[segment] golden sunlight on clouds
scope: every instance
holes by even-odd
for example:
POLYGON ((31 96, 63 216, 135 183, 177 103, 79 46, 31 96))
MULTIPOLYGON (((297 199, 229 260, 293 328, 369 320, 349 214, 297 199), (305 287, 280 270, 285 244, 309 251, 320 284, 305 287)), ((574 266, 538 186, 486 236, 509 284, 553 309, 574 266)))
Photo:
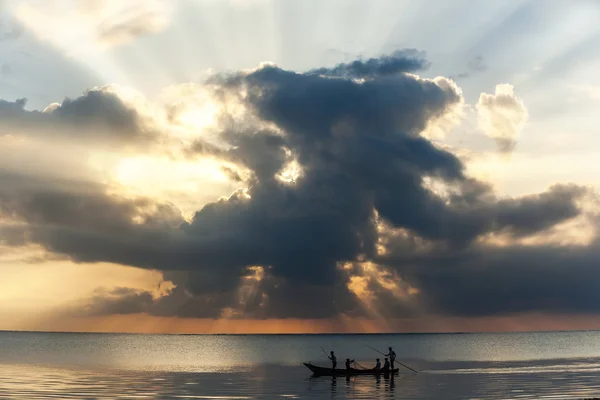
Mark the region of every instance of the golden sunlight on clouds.
POLYGON ((175 122, 184 126, 188 129, 182 131, 193 134, 211 127, 215 126, 217 122, 216 120, 217 112, 217 106, 213 104, 203 107, 191 107, 188 105, 182 106, 183 110, 178 110, 178 114, 174 119, 175 122))
POLYGON ((190 136, 197 137, 199 134, 205 136, 212 129, 217 127, 218 123, 218 119, 225 109, 225 105, 214 98, 214 94, 206 87, 202 85, 194 83, 187 83, 185 84, 173 85, 166 88, 159 94, 157 102, 164 105, 167 110, 167 121, 174 125, 180 125, 183 129, 178 132, 182 133, 184 139, 190 136))
POLYGON ((380 218, 379 217, 377 212, 375 212, 376 216, 375 220, 377 225, 378 237, 376 245, 377 255, 382 256, 390 253, 390 247, 398 243, 411 243, 413 251, 422 252, 432 251, 433 247, 433 243, 421 237, 405 228, 395 228, 380 218))
MULTIPOLYGON (((229 93, 219 90, 208 83, 204 84, 190 82, 188 83, 171 85, 163 89, 154 100, 156 104, 164 109, 164 120, 168 127, 170 133, 183 142, 189 144, 200 138, 216 146, 220 146, 224 144, 216 135, 223 132, 224 126, 234 126, 238 122, 240 127, 250 125, 270 129, 276 132, 281 132, 275 124, 264 121, 254 115, 243 101, 247 94, 246 90, 242 88, 236 93, 229 93)), ((213 71, 209 70, 205 72, 206 78, 212 77, 213 71)))
POLYGON ((222 164, 211 159, 201 159, 192 161, 176 160, 165 157, 138 156, 136 157, 127 157, 122 159, 118 162, 114 176, 118 182, 130 187, 137 185, 145 187, 150 187, 158 181, 168 182, 171 187, 176 190, 194 190, 191 178, 200 179, 207 179, 219 182, 227 182, 228 178, 223 171, 222 164))
MULTIPOLYGON (((301 178, 303 173, 301 166, 296 159, 293 159, 287 163, 275 176, 275 178, 284 183, 290 184, 294 184, 297 180, 301 178)), ((291 153, 287 154, 290 158, 291 153)))
POLYGON ((558 224, 544 231, 526 237, 518 238, 512 237, 508 232, 501 232, 489 233, 478 238, 477 241, 479 244, 498 247, 519 246, 531 246, 531 247, 548 245, 555 246, 579 246, 583 247, 591 245, 596 239, 598 230, 597 226, 600 219, 600 214, 598 210, 599 200, 597 196, 592 194, 588 194, 577 203, 582 212, 576 217, 558 224))
POLYGON ((482 93, 476 106, 478 114, 479 123, 485 134, 496 141, 500 152, 504 153, 508 153, 514 150, 519 134, 523 129, 529 117, 527 109, 521 99, 516 96, 513 85, 508 84, 496 84, 495 94, 482 93))
POLYGON ((458 192, 458 188, 452 188, 451 185, 446 182, 442 179, 434 177, 425 176, 422 180, 422 187, 444 200, 445 204, 449 204, 451 195, 458 192))
POLYGON ((215 200, 223 196, 228 196, 241 186, 237 183, 232 182, 226 174, 224 168, 227 164, 210 158, 201 158, 193 160, 179 159, 165 156, 153 155, 123 156, 107 154, 96 154, 90 158, 90 165, 94 168, 105 173, 115 195, 136 196, 146 196, 173 203, 188 217, 207 203, 215 200))
POLYGON ((267 294, 259 291, 260 284, 265 276, 265 268, 261 266, 250 266, 246 268, 248 274, 243 277, 237 293, 237 302, 239 309, 228 307, 222 310, 221 317, 224 319, 228 319, 241 317, 243 314, 243 309, 249 302, 254 300, 256 296, 260 296, 258 307, 260 309, 264 308, 268 300, 267 294))
POLYGON ((429 121, 426 127, 421 133, 422 136, 435 141, 443 139, 453 128, 459 126, 465 117, 465 103, 461 88, 451 79, 439 76, 432 80, 439 86, 447 90, 450 90, 460 95, 459 100, 450 107, 440 116, 429 121))
POLYGON ((43 142, 31 137, 14 135, 0 135, 0 169, 4 171, 19 171, 24 174, 47 176, 68 176, 74 180, 82 180, 89 179, 91 171, 81 165, 82 152, 74 152, 73 149, 55 141, 43 142), (23 160, 32 160, 24 164, 23 160))
POLYGON ((396 272, 389 270, 382 266, 367 261, 359 263, 347 263, 340 266, 341 269, 346 271, 350 274, 347 286, 350 291, 359 299, 365 311, 367 311, 370 317, 381 324, 387 324, 386 320, 383 316, 380 308, 382 305, 378 303, 375 290, 382 290, 390 294, 396 299, 401 301, 407 306, 411 308, 415 306, 411 301, 414 296, 420 294, 420 289, 412 287, 401 279, 396 272))
POLYGON ((34 319, 41 314, 49 316, 60 310, 79 304, 90 296, 99 288, 129 287, 154 292, 168 290, 168 286, 161 286, 163 273, 107 263, 76 263, 69 260, 54 257, 39 246, 30 246, 19 248, 0 246, 0 311, 0 315, 7 313, 25 313, 34 319))
POLYGON ((421 292, 417 289, 412 287, 400 279, 396 272, 388 270, 383 267, 371 262, 364 262, 359 264, 363 277, 374 280, 377 284, 391 293, 395 297, 399 299, 407 299, 411 296, 421 292))

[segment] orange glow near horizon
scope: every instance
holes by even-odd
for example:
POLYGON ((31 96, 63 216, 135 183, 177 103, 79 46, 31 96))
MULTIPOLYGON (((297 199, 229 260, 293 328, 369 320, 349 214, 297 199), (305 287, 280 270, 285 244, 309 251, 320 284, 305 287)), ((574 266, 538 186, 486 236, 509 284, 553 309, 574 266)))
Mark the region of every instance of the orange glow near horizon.
POLYGON ((5 320, 0 323, 0 329, 5 330, 64 332, 128 333, 153 334, 293 334, 370 333, 398 333, 507 332, 549 331, 572 330, 600 330, 600 316, 581 315, 577 316, 552 316, 540 314, 522 314, 513 316, 468 318, 464 317, 426 317, 411 319, 396 319, 388 320, 385 327, 378 321, 361 318, 341 318, 326 320, 275 319, 263 320, 231 319, 186 319, 174 317, 156 317, 143 314, 131 314, 100 317, 64 318, 49 318, 44 321, 39 319, 13 327, 5 320))

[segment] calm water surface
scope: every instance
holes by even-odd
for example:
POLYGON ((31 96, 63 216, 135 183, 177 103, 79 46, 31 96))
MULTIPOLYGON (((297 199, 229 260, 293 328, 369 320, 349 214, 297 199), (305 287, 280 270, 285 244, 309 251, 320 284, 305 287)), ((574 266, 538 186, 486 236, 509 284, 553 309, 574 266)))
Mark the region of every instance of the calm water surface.
POLYGON ((430 334, 384 335, 143 335, 32 333, 0 332, 0 398, 29 399, 306 399, 565 399, 600 396, 600 332, 568 332, 512 334, 430 334), (366 344, 384 351, 391 344, 402 362, 420 371, 416 375, 407 370, 393 379, 383 377, 313 378, 301 362, 311 361, 315 364, 328 365, 320 346, 335 350, 339 358, 352 357, 365 366, 373 365, 378 354, 367 348, 366 344))

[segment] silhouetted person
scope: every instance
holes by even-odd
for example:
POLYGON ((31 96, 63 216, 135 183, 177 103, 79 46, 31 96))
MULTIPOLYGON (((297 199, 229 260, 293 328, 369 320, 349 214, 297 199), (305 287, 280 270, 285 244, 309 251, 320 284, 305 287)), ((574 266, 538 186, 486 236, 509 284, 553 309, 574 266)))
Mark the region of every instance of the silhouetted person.
POLYGON ((375 369, 378 370, 382 369, 381 368, 381 365, 380 360, 378 357, 376 360, 376 365, 375 369))
POLYGON ((332 362, 332 368, 335 369, 337 365, 337 360, 335 355, 333 351, 330 352, 331 356, 328 356, 328 357, 332 362))
POLYGON ((383 359, 385 360, 383 368, 383 370, 388 371, 390 367, 390 362, 389 364, 388 358, 383 359))
POLYGON ((348 358, 347 357, 345 364, 347 370, 352 369, 351 364, 355 362, 355 360, 351 360, 348 358))
POLYGON ((390 357, 391 367, 392 371, 394 368, 394 363, 396 358, 396 354, 393 350, 392 347, 389 347, 389 353, 384 356, 386 356, 390 357))

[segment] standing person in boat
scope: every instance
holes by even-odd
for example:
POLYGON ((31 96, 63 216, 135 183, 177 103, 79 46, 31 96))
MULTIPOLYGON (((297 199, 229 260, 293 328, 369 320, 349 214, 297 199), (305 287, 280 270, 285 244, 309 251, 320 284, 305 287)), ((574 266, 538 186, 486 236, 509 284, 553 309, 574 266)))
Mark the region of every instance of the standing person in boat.
POLYGON ((351 364, 355 362, 355 359, 351 360, 348 358, 347 357, 345 365, 347 370, 349 370, 354 369, 351 366, 351 364))
POLYGON ((384 356, 386 356, 390 357, 391 367, 393 371, 394 368, 394 364, 396 356, 396 354, 393 350, 392 347, 389 347, 389 353, 384 356))
POLYGON ((330 354, 332 355, 327 357, 332 361, 332 367, 335 371, 335 369, 337 365, 337 359, 334 353, 334 351, 331 351, 330 354))
POLYGON ((390 367, 390 362, 389 364, 388 358, 383 359, 385 360, 383 368, 384 371, 389 371, 390 367))
POLYGON ((378 357, 376 360, 376 365, 375 369, 377 370, 381 369, 381 365, 380 360, 378 357))

